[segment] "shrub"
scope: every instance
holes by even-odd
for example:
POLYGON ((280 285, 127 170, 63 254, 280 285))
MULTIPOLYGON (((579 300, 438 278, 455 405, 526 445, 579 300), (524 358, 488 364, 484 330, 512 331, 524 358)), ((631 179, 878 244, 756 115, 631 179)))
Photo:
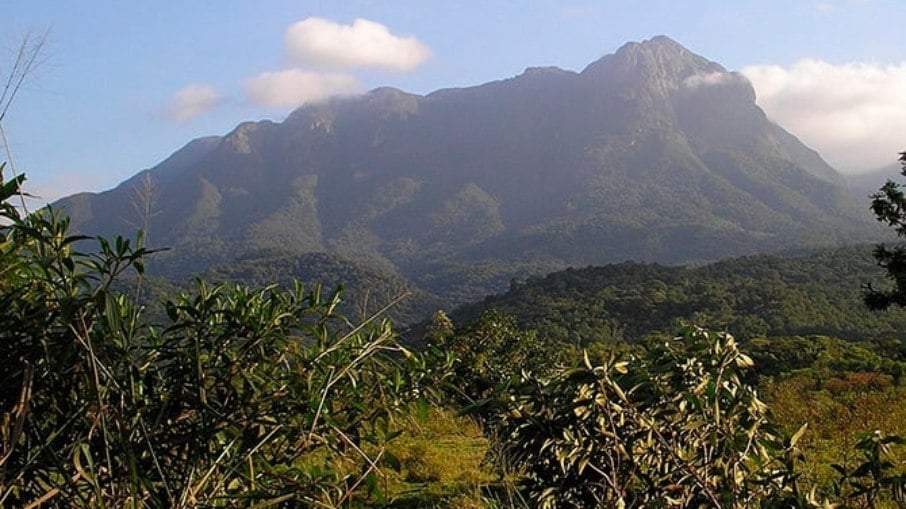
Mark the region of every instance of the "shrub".
POLYGON ((24 180, 20 177, 0 187, 0 368, 0 505, 17 507, 46 502, 76 507, 179 507, 265 503, 334 506, 346 504, 362 489, 378 489, 377 475, 382 465, 397 465, 384 446, 398 434, 394 416, 416 392, 424 362, 398 346, 389 323, 376 318, 353 324, 335 313, 341 293, 323 294, 319 288, 281 291, 273 287, 253 289, 230 285, 209 286, 199 281, 194 292, 166 301, 167 323, 156 327, 145 322, 142 308, 113 285, 127 269, 142 273, 145 251, 121 236, 111 241, 96 238, 97 251, 79 252, 90 239, 69 234, 67 220, 50 211, 24 216, 10 203, 24 180))
POLYGON ((497 427, 509 462, 524 473, 522 484, 525 495, 540 507, 762 507, 803 507, 807 498, 799 492, 794 469, 798 455, 795 444, 802 432, 786 440, 774 425, 767 407, 759 400, 755 388, 743 382, 739 373, 753 366, 751 360, 738 350, 733 337, 688 327, 681 336, 641 357, 594 366, 587 359, 584 367, 562 371, 551 378, 525 377, 514 392, 511 406, 501 417, 497 427))

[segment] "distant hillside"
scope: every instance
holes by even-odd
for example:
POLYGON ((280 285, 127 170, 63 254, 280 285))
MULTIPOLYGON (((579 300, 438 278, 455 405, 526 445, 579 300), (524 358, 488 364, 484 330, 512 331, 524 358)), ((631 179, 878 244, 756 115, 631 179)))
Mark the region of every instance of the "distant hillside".
POLYGON ((311 253, 299 255, 291 255, 279 253, 255 253, 231 263, 215 266, 201 274, 202 279, 214 282, 229 281, 259 287, 275 283, 289 289, 296 280, 308 286, 320 284, 325 296, 332 292, 342 285, 344 289, 340 313, 352 318, 366 318, 392 303, 387 314, 398 323, 405 324, 417 321, 440 308, 443 304, 439 298, 413 286, 398 276, 379 273, 367 267, 344 261, 334 256, 322 253, 311 253))
POLYGON ((847 177, 848 186, 852 193, 853 197, 863 203, 867 207, 870 202, 870 196, 877 192, 888 180, 892 180, 896 182, 902 182, 901 169, 900 164, 892 164, 883 168, 869 172, 855 175, 851 175, 847 177))
POLYGON ((452 315, 455 323, 468 323, 486 309, 496 309, 515 316, 522 326, 538 329, 544 337, 570 345, 585 345, 597 342, 635 341, 654 333, 673 334, 680 319, 716 330, 725 330, 742 339, 764 336, 826 335, 854 341, 876 341, 899 340, 900 353, 887 351, 886 355, 906 357, 906 311, 897 309, 878 313, 869 311, 862 303, 860 289, 864 283, 884 284, 882 273, 871 258, 871 245, 837 249, 828 249, 796 255, 743 257, 696 268, 676 267, 630 262, 606 266, 562 271, 516 284, 507 292, 461 308, 452 315))
POLYGON ((75 195, 59 201, 79 231, 104 234, 130 231, 147 222, 151 245, 171 247, 153 267, 160 274, 179 278, 265 250, 298 254, 323 252, 382 274, 392 274, 456 304, 505 288, 510 280, 563 268, 632 260, 673 264, 705 261, 803 246, 828 245, 875 239, 879 230, 867 216, 865 204, 854 202, 843 187, 844 180, 815 153, 767 118, 755 104, 753 86, 744 78, 662 36, 640 43, 630 43, 577 73, 554 68, 530 68, 517 77, 468 88, 442 90, 423 96, 383 87, 361 96, 302 106, 282 122, 245 122, 226 136, 197 139, 159 165, 104 193, 75 195))

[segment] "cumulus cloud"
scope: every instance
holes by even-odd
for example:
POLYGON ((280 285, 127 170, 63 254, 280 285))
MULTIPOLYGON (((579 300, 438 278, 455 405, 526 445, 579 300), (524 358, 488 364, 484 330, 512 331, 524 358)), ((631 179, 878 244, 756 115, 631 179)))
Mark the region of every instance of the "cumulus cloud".
POLYGON ((203 84, 191 84, 177 91, 174 95, 170 105, 167 110, 167 115, 170 120, 179 123, 184 123, 196 117, 221 105, 225 102, 225 98, 217 89, 212 86, 203 84))
POLYGON ((263 73, 246 81, 244 87, 247 97, 251 103, 261 106, 295 107, 305 103, 321 100, 334 95, 352 94, 360 91, 361 87, 356 79, 351 75, 310 72, 297 69, 288 69, 283 71, 263 73))
POLYGON ((751 80, 756 90, 758 103, 765 111, 767 115, 820 153, 831 164, 844 172, 855 172, 877 168, 895 162, 898 152, 906 148, 902 133, 906 130, 906 63, 885 66, 863 63, 831 64, 820 60, 807 59, 786 67, 771 65, 748 66, 741 72, 751 80))
POLYGON ((321 18, 311 17, 293 24, 286 30, 285 43, 286 50, 293 62, 299 65, 344 69, 374 67, 397 71, 410 71, 425 61, 431 55, 428 47, 413 36, 398 36, 391 33, 387 27, 379 23, 364 19, 356 19, 352 25, 343 25, 321 18))

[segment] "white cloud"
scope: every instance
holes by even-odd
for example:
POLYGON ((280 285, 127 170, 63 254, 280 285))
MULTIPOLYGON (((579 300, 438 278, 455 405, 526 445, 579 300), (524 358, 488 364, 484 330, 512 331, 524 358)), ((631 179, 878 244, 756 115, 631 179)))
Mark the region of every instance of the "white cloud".
POLYGON ((185 87, 176 92, 167 111, 167 115, 169 119, 177 123, 184 123, 196 117, 221 105, 225 102, 225 98, 217 89, 212 86, 203 84, 193 84, 185 87))
POLYGON ((283 71, 263 73, 246 81, 244 86, 246 94, 251 103, 261 106, 295 107, 305 103, 321 100, 334 95, 341 95, 359 92, 361 88, 358 82, 353 76, 342 74, 332 74, 303 71, 298 69, 288 69, 283 71))
POLYGON ((332 68, 348 69, 366 67, 377 67, 395 71, 409 71, 421 64, 430 56, 429 48, 413 36, 398 36, 393 34, 382 24, 364 19, 356 19, 352 25, 343 25, 321 18, 311 17, 293 24, 287 30, 285 36, 286 51, 296 64, 332 68))
POLYGON ((319 101, 331 96, 359 93, 363 87, 355 76, 341 72, 320 72, 333 69, 355 70, 360 68, 375 67, 398 71, 409 71, 429 58, 430 50, 413 36, 398 36, 393 34, 383 24, 363 19, 357 19, 350 25, 342 25, 325 19, 312 17, 293 24, 286 30, 284 42, 291 66, 282 70, 261 73, 244 81, 244 89, 248 102, 259 106, 280 107, 296 107, 306 103, 319 101))
POLYGON ((781 125, 817 151, 832 165, 845 172, 855 172, 877 168, 895 162, 898 153, 906 148, 906 141, 903 137, 906 128, 906 63, 884 66, 865 63, 851 63, 836 65, 819 60, 810 59, 798 62, 789 67, 770 65, 747 66, 741 72, 751 80, 756 90, 758 103, 770 118, 781 125))
POLYGON ((714 86, 726 84, 743 79, 736 73, 721 72, 704 73, 696 74, 688 77, 683 81, 684 86, 691 88, 696 88, 702 86, 714 86))

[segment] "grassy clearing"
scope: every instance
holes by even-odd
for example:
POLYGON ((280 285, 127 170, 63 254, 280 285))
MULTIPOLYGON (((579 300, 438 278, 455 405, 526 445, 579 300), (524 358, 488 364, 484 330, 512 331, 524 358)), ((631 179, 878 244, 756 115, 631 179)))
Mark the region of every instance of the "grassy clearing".
POLYGON ((403 435, 393 442, 388 450, 400 460, 401 472, 390 472, 387 479, 388 507, 401 508, 458 507, 465 508, 488 507, 483 495, 487 486, 496 482, 499 478, 484 462, 488 448, 488 442, 477 425, 471 420, 444 409, 432 409, 424 416, 412 415, 403 435))
MULTIPOLYGON (((791 434, 805 422, 809 425, 800 443, 807 461, 803 467, 803 474, 808 484, 828 487, 840 476, 830 465, 836 464, 851 468, 864 460, 854 448, 858 434, 878 430, 902 436, 906 435, 906 387, 893 385, 888 378, 876 373, 851 373, 845 376, 820 379, 804 374, 786 377, 761 384, 765 399, 780 423, 791 434)), ((906 472, 906 447, 892 446, 893 458, 901 474, 906 472)))

